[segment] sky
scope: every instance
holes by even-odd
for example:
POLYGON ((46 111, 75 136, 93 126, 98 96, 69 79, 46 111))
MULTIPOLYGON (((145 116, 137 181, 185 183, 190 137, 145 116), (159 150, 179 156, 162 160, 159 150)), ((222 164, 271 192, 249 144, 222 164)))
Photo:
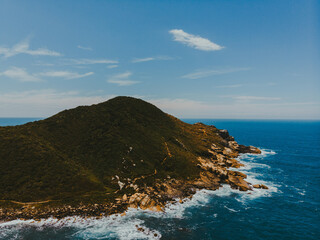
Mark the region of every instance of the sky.
POLYGON ((166 112, 181 118, 264 119, 320 119, 320 2, 315 0, 298 0, 214 1, 165 0, 155 1, 130 0, 126 1, 80 0, 60 0, 34 1, 0 0, 0 117, 48 117, 60 111, 82 105, 90 105, 105 101, 116 96, 131 96, 141 98, 154 104, 166 112))

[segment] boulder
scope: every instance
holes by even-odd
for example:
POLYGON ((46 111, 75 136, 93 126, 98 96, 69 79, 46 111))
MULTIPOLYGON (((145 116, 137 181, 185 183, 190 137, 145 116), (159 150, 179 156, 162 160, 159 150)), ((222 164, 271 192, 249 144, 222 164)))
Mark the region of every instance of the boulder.
POLYGON ((248 178, 247 177, 247 175, 241 172, 235 171, 228 171, 228 175, 240 176, 241 177, 244 179, 248 178))
POLYGON ((239 144, 235 141, 228 141, 228 144, 231 149, 238 151, 239 149, 239 144))
POLYGON ((149 203, 151 200, 149 196, 147 195, 140 201, 139 205, 141 209, 147 209, 149 207, 149 203))
POLYGON ((233 152, 230 148, 226 147, 225 147, 223 151, 223 154, 228 156, 233 155, 233 152))
POLYGON ((241 163, 235 159, 231 158, 232 159, 228 159, 226 162, 226 163, 228 167, 239 168, 245 165, 241 163))
POLYGON ((261 154, 261 150, 253 146, 249 146, 239 145, 239 153, 246 153, 257 154, 261 154))
POLYGON ((220 129, 222 130, 219 130, 218 134, 224 139, 228 141, 234 141, 234 138, 231 136, 230 136, 228 131, 224 129, 220 129))
POLYGON ((122 198, 123 201, 127 201, 128 199, 127 195, 125 193, 122 198))
POLYGON ((262 184, 255 184, 254 183, 253 188, 264 189, 268 189, 268 187, 262 184))
POLYGON ((241 190, 239 191, 244 191, 251 190, 251 188, 249 184, 241 177, 240 176, 236 176, 229 174, 228 177, 228 181, 232 188, 235 188, 241 190))

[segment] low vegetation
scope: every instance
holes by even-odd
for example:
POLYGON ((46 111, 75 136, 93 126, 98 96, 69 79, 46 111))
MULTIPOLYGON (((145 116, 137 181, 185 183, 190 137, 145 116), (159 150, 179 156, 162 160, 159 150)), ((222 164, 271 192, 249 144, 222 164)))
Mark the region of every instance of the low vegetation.
POLYGON ((218 147, 225 144, 225 140, 218 135, 216 127, 210 126, 210 133, 198 124, 192 125, 183 122, 163 112, 153 105, 139 99, 128 97, 117 97, 108 101, 93 106, 82 106, 69 110, 63 111, 47 119, 11 127, 0 127, 0 199, 3 204, 13 201, 29 202, 50 200, 59 202, 80 201, 103 201, 115 197, 120 190, 122 194, 131 194, 135 190, 131 188, 121 189, 121 182, 130 179, 139 187, 153 186, 157 180, 165 179, 169 177, 177 179, 194 179, 199 177, 200 170, 197 165, 199 156, 206 157, 211 144, 215 143, 218 147))

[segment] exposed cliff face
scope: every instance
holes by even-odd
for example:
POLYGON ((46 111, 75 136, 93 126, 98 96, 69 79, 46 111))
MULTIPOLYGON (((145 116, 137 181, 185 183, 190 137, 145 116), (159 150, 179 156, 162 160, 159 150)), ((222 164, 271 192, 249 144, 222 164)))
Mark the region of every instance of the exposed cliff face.
POLYGON ((60 216, 83 213, 97 215, 96 212, 112 213, 131 207, 137 207, 161 210, 165 203, 175 198, 183 198, 193 195, 197 189, 218 189, 222 183, 228 183, 232 187, 245 192, 253 187, 245 181, 245 174, 227 169, 231 167, 239 168, 241 164, 235 159, 240 153, 261 153, 256 147, 239 145, 227 131, 199 123, 190 125, 164 113, 153 105, 138 99, 127 97, 118 97, 100 104, 68 110, 44 120, 14 127, 0 127, 0 199, 3 207, 0 216, 8 216, 33 217, 35 210, 30 211, 30 206, 44 206, 37 211, 37 216, 60 216), (81 202, 87 206, 78 210, 69 210, 62 205, 69 204, 71 208, 81 202), (25 210, 18 214, 11 214, 20 205, 25 206, 25 210), (28 204, 20 202, 38 202, 42 200, 44 204, 28 204), (53 206, 58 214, 51 212, 53 206))

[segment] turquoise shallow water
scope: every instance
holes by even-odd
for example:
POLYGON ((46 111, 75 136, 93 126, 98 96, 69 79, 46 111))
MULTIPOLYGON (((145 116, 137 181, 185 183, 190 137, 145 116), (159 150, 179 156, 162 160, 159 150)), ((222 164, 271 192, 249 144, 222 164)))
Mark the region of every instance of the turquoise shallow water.
MULTIPOLYGON (((263 154, 258 156, 252 155, 244 155, 239 158, 246 166, 241 170, 248 175, 248 181, 255 183, 263 183, 269 186, 270 190, 255 190, 250 194, 233 190, 226 186, 217 191, 202 191, 197 193, 191 201, 169 206, 165 213, 153 213, 136 210, 129 210, 126 216, 113 216, 100 219, 91 219, 71 218, 60 221, 52 219, 44 220, 39 223, 19 220, 0 224, 0 239, 160 239, 213 239, 320 239, 320 121, 276 121, 185 119, 187 123, 201 122, 214 125, 219 128, 226 129, 242 144, 258 146, 263 150, 263 154), (142 227, 146 230, 142 232, 138 231, 136 226, 142 227)), ((31 119, 22 120, 12 119, 0 119, 0 125, 11 125, 20 124, 31 119)))

